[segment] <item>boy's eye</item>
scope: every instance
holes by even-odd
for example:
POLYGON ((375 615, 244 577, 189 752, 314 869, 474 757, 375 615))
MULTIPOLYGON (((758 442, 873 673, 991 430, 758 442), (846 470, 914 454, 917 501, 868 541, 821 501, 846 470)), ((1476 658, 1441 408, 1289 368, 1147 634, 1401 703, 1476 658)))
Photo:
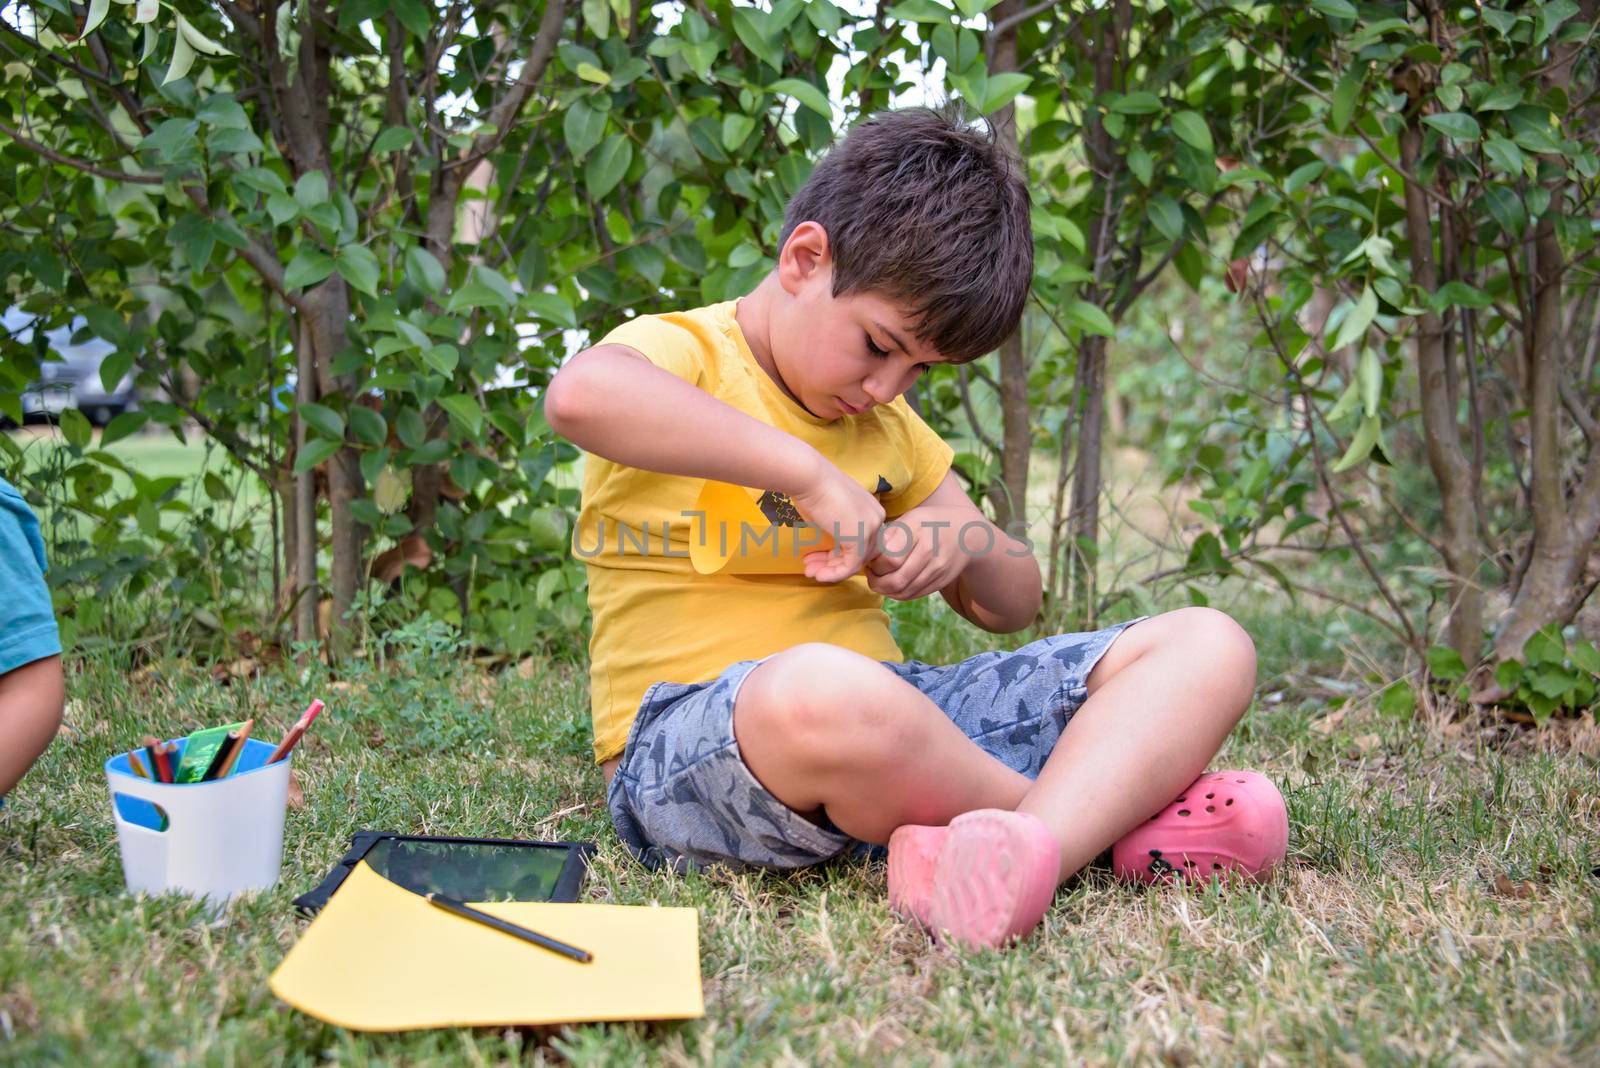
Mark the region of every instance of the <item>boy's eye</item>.
POLYGON ((869 334, 864 335, 867 349, 872 355, 879 357, 886 357, 888 352, 876 345, 869 334))

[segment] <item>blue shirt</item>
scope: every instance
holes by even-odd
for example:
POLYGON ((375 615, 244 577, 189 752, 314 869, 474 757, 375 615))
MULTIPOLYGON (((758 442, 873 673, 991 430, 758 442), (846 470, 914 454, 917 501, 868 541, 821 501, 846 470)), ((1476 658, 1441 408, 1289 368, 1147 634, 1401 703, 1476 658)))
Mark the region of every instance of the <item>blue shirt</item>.
POLYGON ((49 591, 44 579, 46 564, 44 547, 36 517, 14 487, 0 477, 0 675, 61 652, 60 640, 49 591))

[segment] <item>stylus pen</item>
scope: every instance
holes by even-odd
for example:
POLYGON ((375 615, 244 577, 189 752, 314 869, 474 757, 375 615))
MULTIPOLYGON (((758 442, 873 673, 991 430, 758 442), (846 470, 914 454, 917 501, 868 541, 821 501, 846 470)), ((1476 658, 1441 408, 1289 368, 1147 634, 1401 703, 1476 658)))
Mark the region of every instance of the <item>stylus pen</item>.
POLYGON ((588 951, 559 941, 486 913, 454 899, 434 892, 430 892, 423 895, 428 902, 455 915, 474 921, 560 954, 580 963, 589 963, 593 958, 588 951))

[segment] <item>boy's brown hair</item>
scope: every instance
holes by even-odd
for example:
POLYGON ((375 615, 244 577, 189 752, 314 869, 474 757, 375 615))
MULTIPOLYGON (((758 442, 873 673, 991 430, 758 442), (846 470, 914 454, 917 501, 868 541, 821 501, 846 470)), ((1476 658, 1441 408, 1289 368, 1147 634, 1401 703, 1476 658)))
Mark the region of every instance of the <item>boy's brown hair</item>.
POLYGON ((936 109, 919 107, 878 113, 858 125, 821 160, 787 207, 779 248, 802 221, 815 221, 828 233, 833 263, 833 296, 869 291, 894 301, 907 312, 915 336, 954 363, 970 362, 998 347, 1017 326, 1032 279, 1033 255, 1028 195, 1018 160, 996 140, 993 128, 975 129, 966 123, 958 104, 936 109))

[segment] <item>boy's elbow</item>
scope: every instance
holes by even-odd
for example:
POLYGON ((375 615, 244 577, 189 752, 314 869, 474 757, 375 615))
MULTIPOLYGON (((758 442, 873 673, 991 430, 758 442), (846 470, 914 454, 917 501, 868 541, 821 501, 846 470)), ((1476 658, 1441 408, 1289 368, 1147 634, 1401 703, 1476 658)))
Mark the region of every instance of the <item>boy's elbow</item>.
POLYGON ((544 415, 552 430, 564 437, 571 438, 571 429, 581 418, 580 412, 586 391, 580 372, 570 363, 560 369, 546 388, 544 399, 544 415))

